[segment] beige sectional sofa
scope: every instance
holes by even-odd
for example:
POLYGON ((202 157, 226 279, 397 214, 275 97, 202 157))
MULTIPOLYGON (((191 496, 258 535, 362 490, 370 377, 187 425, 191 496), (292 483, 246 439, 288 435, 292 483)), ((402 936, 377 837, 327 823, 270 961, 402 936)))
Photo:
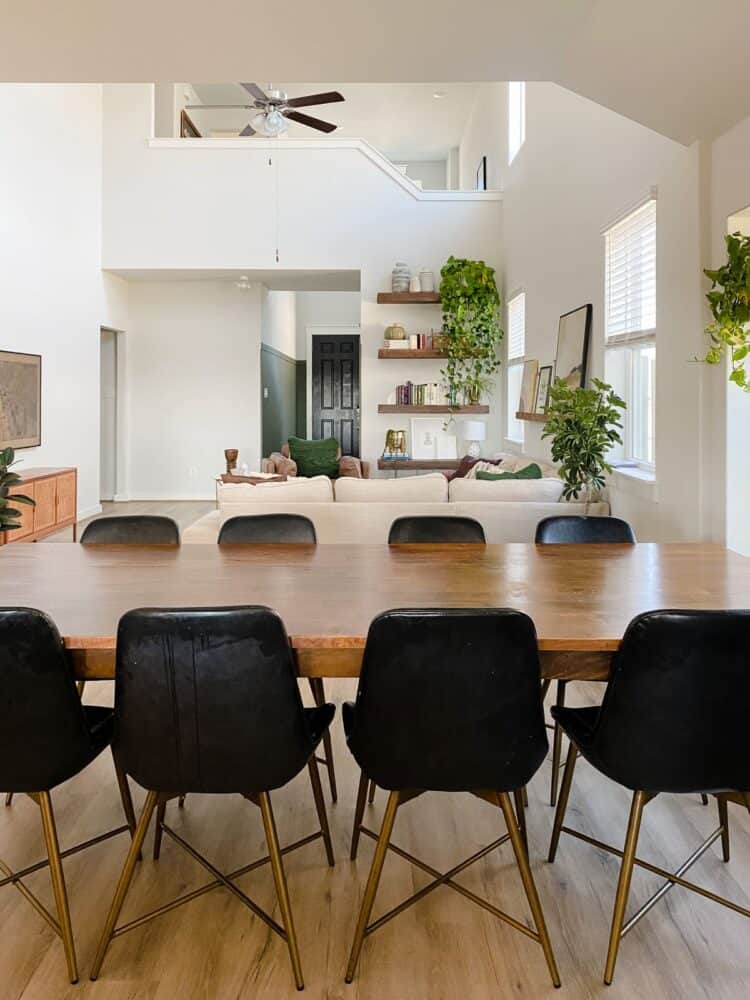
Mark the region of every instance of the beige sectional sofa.
MULTIPOLYGON (((542 518, 557 514, 609 514, 609 505, 605 502, 587 505, 561 502, 562 483, 551 466, 542 465, 543 479, 484 482, 476 479, 457 479, 450 482, 441 474, 380 479, 339 479, 334 482, 324 477, 258 485, 226 484, 218 487, 218 509, 206 515, 183 532, 183 543, 215 543, 222 522, 231 516, 286 512, 305 515, 313 520, 319 543, 370 544, 386 542, 391 524, 398 517, 406 515, 449 515, 473 517, 482 524, 489 543, 533 541, 536 525, 542 518)), ((527 464, 529 460, 512 456, 502 468, 527 464)))

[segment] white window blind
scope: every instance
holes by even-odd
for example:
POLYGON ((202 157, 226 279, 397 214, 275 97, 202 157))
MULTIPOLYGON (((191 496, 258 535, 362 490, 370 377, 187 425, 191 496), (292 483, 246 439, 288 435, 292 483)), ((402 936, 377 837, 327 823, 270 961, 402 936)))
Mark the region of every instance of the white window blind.
POLYGON ((508 362, 523 358, 525 354, 525 293, 517 293, 508 303, 508 362))
POLYGON ((656 200, 650 200, 605 231, 605 335, 607 340, 614 338, 621 340, 654 335, 656 326, 656 200))
POLYGON ((515 157, 525 141, 525 82, 512 81, 508 85, 508 164, 512 163, 515 157))

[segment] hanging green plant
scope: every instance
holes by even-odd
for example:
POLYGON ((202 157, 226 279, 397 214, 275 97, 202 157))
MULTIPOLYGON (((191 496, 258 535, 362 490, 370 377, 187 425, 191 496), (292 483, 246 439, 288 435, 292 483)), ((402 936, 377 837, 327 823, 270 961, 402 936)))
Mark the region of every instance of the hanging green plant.
POLYGON ((718 269, 705 269, 704 273, 713 284, 706 296, 714 319, 704 330, 712 343, 703 359, 710 364, 719 364, 726 354, 730 359, 731 365, 729 380, 745 391, 750 393, 750 375, 744 365, 750 351, 750 271, 750 237, 737 232, 725 237, 727 252, 727 262, 718 269))
POLYGON ((455 258, 451 256, 442 267, 440 290, 443 312, 443 331, 446 336, 447 363, 441 373, 447 383, 451 404, 456 407, 462 403, 476 404, 493 387, 495 374, 501 363, 496 352, 504 334, 500 326, 500 298, 497 288, 494 269, 482 261, 455 258))

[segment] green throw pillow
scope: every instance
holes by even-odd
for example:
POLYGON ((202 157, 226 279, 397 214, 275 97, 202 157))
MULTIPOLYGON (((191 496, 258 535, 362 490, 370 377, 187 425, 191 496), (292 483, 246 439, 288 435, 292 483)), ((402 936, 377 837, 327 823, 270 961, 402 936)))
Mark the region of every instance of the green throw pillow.
POLYGON ((504 480, 534 480, 542 478, 542 474, 539 464, 532 463, 516 472, 505 472, 493 473, 481 470, 477 472, 476 477, 479 480, 491 481, 504 480))
POLYGON ((339 463, 338 459, 339 445, 335 439, 310 440, 294 437, 290 437, 288 441, 290 456, 297 464, 298 476, 309 477, 324 475, 334 479, 338 476, 339 463))

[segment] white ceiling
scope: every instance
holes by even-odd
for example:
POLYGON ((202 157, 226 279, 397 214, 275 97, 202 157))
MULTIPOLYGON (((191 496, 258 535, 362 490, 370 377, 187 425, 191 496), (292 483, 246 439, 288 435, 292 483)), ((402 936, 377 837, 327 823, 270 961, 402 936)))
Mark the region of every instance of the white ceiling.
MULTIPOLYGON (((325 83, 280 83, 273 81, 274 88, 282 90, 292 97, 339 89, 345 102, 299 109, 304 112, 337 125, 335 137, 364 138, 392 160, 426 160, 445 159, 450 148, 458 145, 480 85, 473 83, 423 83, 401 84, 325 83), (436 99, 433 93, 444 93, 444 97, 436 99)), ((248 122, 248 113, 244 111, 207 110, 189 112, 200 132, 205 135, 218 131, 240 131, 248 122)), ((249 97, 239 84, 207 84, 193 83, 193 87, 203 104, 248 103, 249 97)), ((319 137, 324 134, 292 122, 288 134, 290 138, 319 137)), ((257 80, 262 89, 267 90, 267 81, 257 80)))
POLYGON ((515 79, 554 81, 682 142, 718 135, 750 113, 750 60, 747 55, 749 19, 748 0, 468 0, 380 0, 376 3, 329 0, 317 5, 305 0, 288 0, 282 5, 196 0, 81 0, 1 0, 0 78, 9 81, 162 81, 263 79, 413 82, 446 79, 471 82, 515 79))
POLYGON ((111 269, 107 272, 129 281, 234 281, 246 275, 250 282, 262 284, 273 290, 306 291, 360 291, 360 272, 356 270, 267 270, 246 268, 234 269, 111 269))

